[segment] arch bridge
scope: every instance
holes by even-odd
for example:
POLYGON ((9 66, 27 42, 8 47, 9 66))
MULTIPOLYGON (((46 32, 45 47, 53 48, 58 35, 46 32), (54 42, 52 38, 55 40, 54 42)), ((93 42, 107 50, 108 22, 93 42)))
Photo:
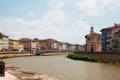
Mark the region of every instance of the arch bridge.
POLYGON ((65 54, 70 53, 74 53, 76 51, 64 50, 42 50, 38 51, 35 51, 34 54, 38 56, 39 55, 41 55, 49 53, 48 55, 51 54, 65 54))

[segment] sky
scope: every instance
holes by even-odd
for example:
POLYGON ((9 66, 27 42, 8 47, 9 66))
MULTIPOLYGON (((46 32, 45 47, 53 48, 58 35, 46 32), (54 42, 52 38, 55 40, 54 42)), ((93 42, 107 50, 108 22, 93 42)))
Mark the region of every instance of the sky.
POLYGON ((55 39, 59 41, 72 43, 75 44, 85 44, 85 35, 89 34, 90 32, 90 27, 93 26, 96 33, 102 33, 99 31, 103 28, 109 27, 114 25, 114 23, 120 23, 120 0, 0 0, 0 32, 9 36, 9 38, 15 39, 19 39, 24 37, 31 38, 35 38, 44 39, 51 38, 55 39))

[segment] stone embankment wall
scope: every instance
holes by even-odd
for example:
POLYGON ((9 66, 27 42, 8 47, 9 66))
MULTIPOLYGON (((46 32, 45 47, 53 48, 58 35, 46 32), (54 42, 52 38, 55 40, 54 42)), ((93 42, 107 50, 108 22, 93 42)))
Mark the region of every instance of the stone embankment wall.
POLYGON ((30 56, 35 55, 31 52, 8 52, 10 53, 7 52, 5 53, 0 53, 0 57, 15 57, 26 56, 30 56))
POLYGON ((44 53, 40 55, 47 56, 56 55, 60 55, 71 54, 71 52, 47 52, 49 53, 44 53))
POLYGON ((75 52, 75 54, 79 54, 83 56, 98 57, 96 58, 107 60, 120 61, 120 53, 116 53, 112 52, 108 53, 109 52, 94 52, 96 53, 90 52, 75 52))

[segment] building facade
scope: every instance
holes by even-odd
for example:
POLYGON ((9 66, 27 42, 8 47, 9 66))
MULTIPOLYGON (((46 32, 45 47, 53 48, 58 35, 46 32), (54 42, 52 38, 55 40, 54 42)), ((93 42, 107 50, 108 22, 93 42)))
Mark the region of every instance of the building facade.
POLYGON ((20 41, 19 43, 19 51, 22 52, 24 51, 24 46, 20 41))
POLYGON ((102 51, 113 52, 119 52, 120 51, 119 46, 120 48, 120 40, 119 42, 120 38, 120 24, 116 24, 115 22, 114 26, 108 27, 109 28, 104 28, 101 30, 102 34, 102 42, 103 40, 102 47, 103 45, 102 51))
POLYGON ((2 33, 0 33, 0 53, 2 50, 3 41, 2 38, 2 33))
POLYGON ((38 40, 38 38, 34 38, 34 40, 36 44, 36 49, 39 50, 40 50, 39 38, 38 40))
POLYGON ((59 42, 57 40, 51 39, 42 39, 44 40, 40 40, 39 43, 42 51, 43 50, 58 50, 59 46, 58 48, 59 42))
POLYGON ((24 49, 24 51, 32 51, 32 40, 28 38, 23 38, 19 39, 19 41, 22 45, 23 43, 24 49))
POLYGON ((4 40, 0 39, 0 53, 2 50, 2 45, 3 41, 4 40))
POLYGON ((13 40, 13 51, 18 51, 19 49, 19 41, 17 40, 13 40))
POLYGON ((73 51, 75 51, 75 44, 72 44, 68 43, 68 50, 73 51))
POLYGON ((75 51, 80 51, 84 52, 85 50, 85 46, 84 45, 76 44, 75 47, 75 51))
POLYGON ((120 52, 120 27, 118 28, 117 28, 112 31, 114 35, 113 34, 112 44, 112 48, 113 46, 112 51, 119 52, 120 52))
POLYGON ((93 27, 91 27, 90 34, 89 34, 85 36, 86 40, 86 51, 89 52, 101 52, 102 50, 102 38, 101 34, 95 33, 93 27))
POLYGON ((24 49, 23 48, 23 44, 18 41, 20 40, 9 39, 9 51, 23 51, 24 49))
POLYGON ((60 42, 60 49, 63 50, 68 50, 69 48, 68 44, 69 46, 69 44, 65 42, 60 42))
POLYGON ((9 43, 9 37, 3 34, 2 35, 2 50, 4 51, 8 51, 9 43))

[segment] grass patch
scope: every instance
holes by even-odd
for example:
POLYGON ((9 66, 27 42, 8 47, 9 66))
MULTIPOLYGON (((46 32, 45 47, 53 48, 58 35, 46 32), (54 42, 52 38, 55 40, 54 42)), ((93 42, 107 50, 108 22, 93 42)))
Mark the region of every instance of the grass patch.
POLYGON ((100 62, 109 63, 113 62, 110 60, 100 60, 100 62))
POLYGON ((0 59, 12 58, 14 56, 0 56, 0 59))
POLYGON ((68 54, 67 58, 69 58, 75 60, 81 60, 85 61, 98 62, 108 63, 112 63, 112 61, 111 60, 107 60, 99 59, 96 57, 84 56, 83 56, 79 54, 68 54))
POLYGON ((76 54, 68 54, 68 56, 67 57, 71 59, 77 60, 81 60, 88 61, 97 62, 99 59, 95 57, 83 56, 76 54))

